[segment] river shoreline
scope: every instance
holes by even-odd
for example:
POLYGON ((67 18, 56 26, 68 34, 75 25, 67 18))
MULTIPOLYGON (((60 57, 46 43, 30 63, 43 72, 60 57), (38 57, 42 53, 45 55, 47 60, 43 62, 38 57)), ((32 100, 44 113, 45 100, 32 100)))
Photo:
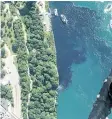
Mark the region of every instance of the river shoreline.
MULTIPOLYGON (((68 19, 68 25, 63 25, 59 18, 57 17, 56 17, 52 19, 53 31, 55 39, 57 54, 58 69, 59 71, 60 81, 68 81, 65 79, 71 79, 71 84, 64 91, 59 94, 58 99, 58 105, 57 110, 58 118, 61 119, 75 119, 73 118, 83 119, 81 118, 87 119, 94 101, 95 101, 97 95, 102 85, 102 81, 108 76, 110 67, 111 67, 111 48, 106 46, 104 42, 106 42, 106 40, 112 40, 108 38, 110 34, 105 32, 105 37, 106 38, 102 37, 103 31, 104 31, 108 30, 104 28, 100 23, 106 24, 108 20, 107 16, 103 13, 102 7, 101 6, 101 10, 98 5, 103 6, 103 5, 99 3, 93 4, 88 2, 88 8, 83 7, 75 6, 74 7, 72 3, 64 2, 52 2, 51 5, 51 9, 54 8, 58 9, 59 14, 61 13, 65 14, 68 19), (108 52, 104 51, 102 48, 107 49, 108 52), (95 33, 99 30, 100 34, 95 33), (71 71, 71 78, 69 75, 71 71), (93 11, 92 8, 96 8, 93 11), (103 30, 100 32, 101 28, 103 30), (101 16, 102 14, 105 16, 101 16), (105 18, 105 22, 104 20, 103 18, 105 18), (109 61, 106 57, 108 57, 109 61), (99 15, 100 12, 100 16, 99 15)), ((81 2, 79 3, 85 5, 83 4, 85 3, 81 2)))
MULTIPOLYGON (((58 78, 58 83, 59 81, 59 77, 57 65, 57 57, 56 53, 57 55, 56 51, 56 47, 54 38, 54 34, 52 28, 52 24, 51 17, 52 17, 50 13, 48 12, 49 8, 49 2, 47 2, 43 1, 42 3, 41 1, 42 6, 39 6, 40 12, 42 15, 43 13, 43 19, 44 31, 46 43, 48 41, 46 39, 49 39, 50 41, 51 46, 50 46, 55 56, 55 60, 53 65, 55 68, 55 72, 58 78)), ((54 102, 54 106, 56 109, 56 107, 58 103, 57 102, 58 92, 56 89, 55 94, 56 92, 55 98, 53 102, 54 102)), ((56 114, 57 117, 57 111, 55 112, 56 114)), ((59 87, 59 82, 58 85, 59 87)))
MULTIPOLYGON (((57 56, 56 47, 54 35, 52 28, 52 26, 51 17, 49 15, 49 22, 51 29, 50 27, 51 31, 49 31, 50 35, 51 35, 53 43, 54 44, 53 48, 55 55, 55 59, 56 61, 55 64, 56 62, 55 66, 56 65, 55 69, 56 67, 56 71, 58 78, 58 83, 59 81, 59 76, 57 62, 57 56)), ((53 104, 57 106, 58 104, 57 99, 58 101, 57 97, 56 95, 55 100, 54 103, 56 104, 53 104)), ((58 95, 58 91, 56 89, 56 94, 57 96, 58 95)), ((48 4, 49 7, 49 2, 45 4, 48 4)), ((48 8, 47 11, 48 13, 48 8)), ((59 84, 58 85, 59 87, 59 84)))

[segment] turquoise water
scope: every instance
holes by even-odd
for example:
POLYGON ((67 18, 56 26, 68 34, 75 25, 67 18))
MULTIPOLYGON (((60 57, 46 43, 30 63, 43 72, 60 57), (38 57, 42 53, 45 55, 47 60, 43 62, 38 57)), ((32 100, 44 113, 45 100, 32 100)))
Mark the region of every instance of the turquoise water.
POLYGON ((98 10, 96 9, 103 10, 104 8, 109 2, 105 1, 106 2, 96 2, 98 1, 95 2, 91 1, 93 2, 81 1, 83 2, 78 1, 77 2, 73 2, 74 4, 75 5, 81 7, 90 8, 88 9, 94 10, 98 10))
MULTIPOLYGON (((51 6, 58 9, 59 13, 59 14, 64 13, 67 17, 69 19, 70 23, 66 26, 63 25, 59 18, 53 18, 52 22, 53 26, 54 35, 56 44, 58 69, 60 77, 60 86, 62 81, 63 82, 71 81, 71 82, 63 92, 59 93, 58 101, 58 105, 57 109, 58 113, 58 119, 87 119, 92 108, 92 106, 95 100, 96 100, 96 96, 99 92, 103 83, 103 80, 109 75, 109 71, 112 66, 112 33, 108 26, 110 19, 110 13, 105 14, 103 11, 108 2, 100 3, 102 2, 75 2, 71 6, 71 3, 63 2, 53 2, 51 6)), ((110 117, 112 118, 111 114, 110 117)))
POLYGON ((103 72, 103 76, 102 73, 102 68, 91 59, 88 59, 88 61, 81 65, 78 65, 72 64, 71 71, 72 69, 72 83, 68 89, 60 94, 58 100, 59 105, 58 108, 58 118, 61 119, 77 119, 75 118, 82 119, 87 119, 88 116, 90 112, 92 105, 96 98, 96 96, 98 93, 100 89, 102 84, 102 80, 108 75, 108 71, 103 72))

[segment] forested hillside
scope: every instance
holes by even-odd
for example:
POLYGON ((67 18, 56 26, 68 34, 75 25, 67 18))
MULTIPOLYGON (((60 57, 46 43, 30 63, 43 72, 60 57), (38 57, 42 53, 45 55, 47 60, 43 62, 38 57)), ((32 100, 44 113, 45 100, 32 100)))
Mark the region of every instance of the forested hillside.
MULTIPOLYGON (((9 40, 6 41, 5 38, 4 34, 2 33, 2 50, 4 50, 4 44, 7 44, 12 54, 14 54, 16 57, 14 62, 19 74, 19 84, 21 88, 21 117, 23 117, 23 119, 56 119, 57 117, 56 108, 57 92, 56 90, 58 86, 59 82, 57 69, 56 60, 56 56, 55 45, 53 37, 52 28, 49 28, 52 30, 47 31, 44 23, 43 22, 45 18, 46 9, 45 8, 43 13, 41 13, 41 9, 38 3, 39 2, 11 2, 7 3, 3 2, 2 7, 7 5, 8 6, 9 4, 9 8, 8 12, 13 15, 13 16, 8 23, 8 24, 11 28, 8 35, 9 40)), ((7 24, 4 28, 4 23, 2 20, 2 24, 3 28, 1 29, 7 28, 7 24)), ((46 7, 44 7, 48 9, 48 3, 47 1, 47 5, 44 3, 46 7)), ((5 51, 2 51, 3 57, 5 51)), ((49 20, 49 25, 50 23, 50 18, 49 20)), ((4 15, 7 16, 7 14, 4 15)), ((10 14, 9 17, 11 17, 10 14)))

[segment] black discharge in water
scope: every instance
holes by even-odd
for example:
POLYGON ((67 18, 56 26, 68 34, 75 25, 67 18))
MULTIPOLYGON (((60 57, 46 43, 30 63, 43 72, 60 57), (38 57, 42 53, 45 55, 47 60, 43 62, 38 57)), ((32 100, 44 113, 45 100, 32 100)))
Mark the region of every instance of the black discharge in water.
MULTIPOLYGON (((58 9, 59 16, 57 17, 52 17, 53 30, 54 34, 56 47, 57 55, 57 61, 59 76, 61 86, 62 85, 66 88, 71 80, 72 73, 70 70, 71 65, 74 63, 78 65, 79 64, 83 63, 87 60, 87 56, 93 53, 95 56, 97 51, 101 56, 102 61, 106 62, 106 58, 110 58, 111 55, 112 57, 112 50, 109 50, 111 49, 104 44, 106 43, 101 41, 104 39, 102 39, 98 36, 96 36, 96 34, 100 27, 101 18, 102 17, 97 15, 96 11, 86 8, 73 6, 72 2, 51 2, 51 7, 54 6, 58 9), (68 24, 63 24, 60 18, 60 14, 64 14, 68 20, 68 24), (106 49, 105 53, 104 50, 104 49, 106 49)), ((111 63, 112 65, 112 62, 108 62, 111 63)))

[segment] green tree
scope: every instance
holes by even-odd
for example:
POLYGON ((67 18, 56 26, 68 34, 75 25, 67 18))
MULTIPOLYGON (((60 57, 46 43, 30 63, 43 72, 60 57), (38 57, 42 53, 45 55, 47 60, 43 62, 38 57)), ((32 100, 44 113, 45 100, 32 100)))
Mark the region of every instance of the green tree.
POLYGON ((5 54, 6 54, 4 46, 2 49, 1 47, 1 58, 5 58, 5 54))
POLYGON ((11 85, 1 85, 1 91, 0 89, 1 98, 4 98, 12 102, 12 90, 10 86, 11 85))
POLYGON ((4 78, 6 74, 6 72, 7 71, 3 70, 1 72, 1 78, 4 78))
POLYGON ((46 85, 46 87, 48 90, 52 88, 52 86, 50 82, 49 81, 46 85))

